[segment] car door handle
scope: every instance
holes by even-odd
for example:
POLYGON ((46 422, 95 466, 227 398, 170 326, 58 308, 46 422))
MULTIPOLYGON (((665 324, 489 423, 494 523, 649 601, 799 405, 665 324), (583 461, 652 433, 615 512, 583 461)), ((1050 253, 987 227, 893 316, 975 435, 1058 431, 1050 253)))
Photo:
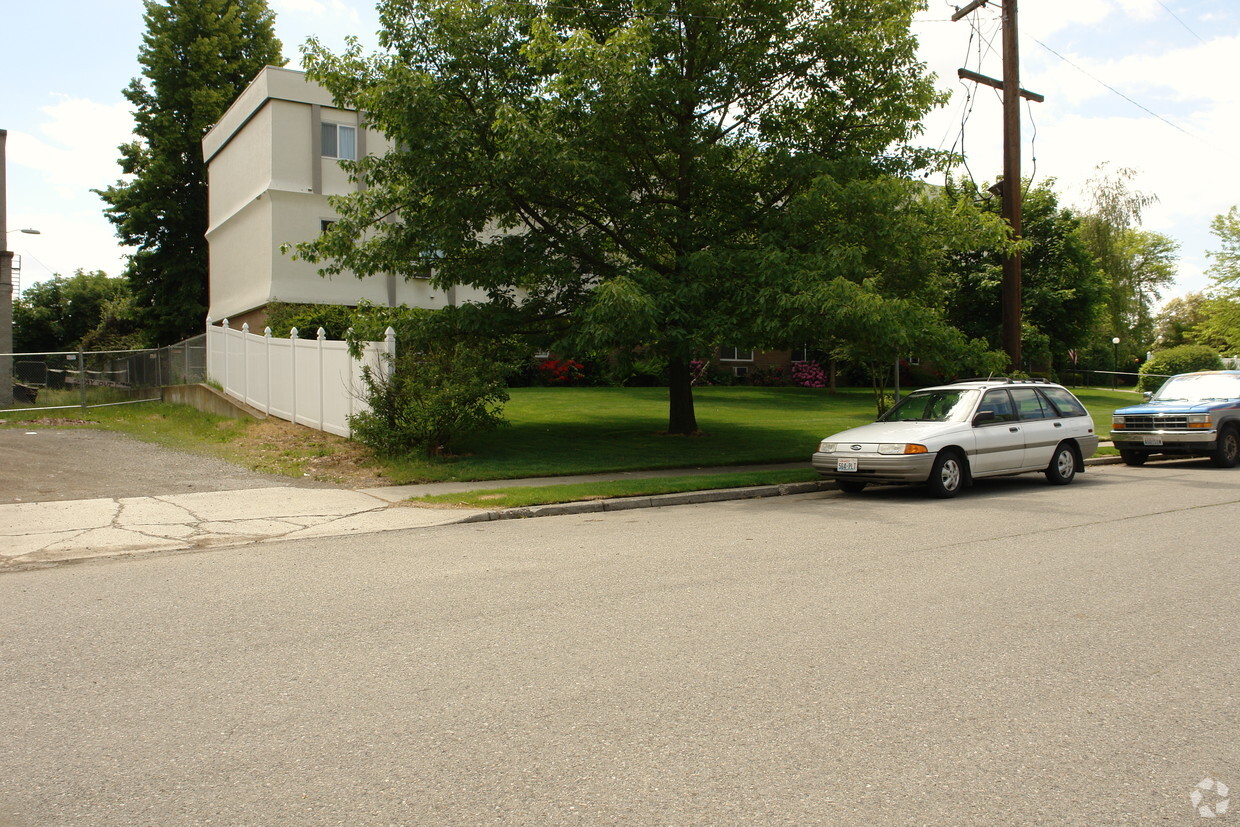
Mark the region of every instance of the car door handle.
POLYGON ((1063 427, 1062 423, 1060 422, 1055 422, 1053 427, 1059 428, 1063 427))
POLYGON ((1009 431, 1013 433, 1019 432, 1019 427, 1014 426, 1009 428, 1009 431))

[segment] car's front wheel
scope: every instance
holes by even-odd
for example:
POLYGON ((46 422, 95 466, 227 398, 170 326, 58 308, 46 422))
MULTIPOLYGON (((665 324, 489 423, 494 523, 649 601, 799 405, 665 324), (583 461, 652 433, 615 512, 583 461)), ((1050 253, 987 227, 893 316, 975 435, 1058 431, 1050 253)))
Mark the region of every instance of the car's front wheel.
POLYGON ((1045 477, 1049 483, 1057 485, 1065 485, 1072 482, 1077 472, 1076 456, 1072 446, 1066 443, 1061 443, 1056 449, 1049 466, 1044 471, 1045 477))
POLYGON ((866 482, 861 480, 850 480, 836 480, 837 486, 843 492, 849 494, 856 494, 861 492, 866 486, 866 482))
POLYGON ((938 454, 927 482, 929 495, 938 498, 950 498, 956 496, 965 484, 967 471, 962 457, 954 450, 945 450, 938 454))
POLYGON ((1210 456, 1211 461, 1214 466, 1224 468, 1230 468, 1240 464, 1240 434, 1234 426, 1228 425, 1223 428, 1218 437, 1217 446, 1210 456))
POLYGON ((1144 465, 1149 457, 1148 453, 1140 451, 1127 450, 1121 449, 1119 453, 1122 461, 1127 465, 1137 467, 1144 465))

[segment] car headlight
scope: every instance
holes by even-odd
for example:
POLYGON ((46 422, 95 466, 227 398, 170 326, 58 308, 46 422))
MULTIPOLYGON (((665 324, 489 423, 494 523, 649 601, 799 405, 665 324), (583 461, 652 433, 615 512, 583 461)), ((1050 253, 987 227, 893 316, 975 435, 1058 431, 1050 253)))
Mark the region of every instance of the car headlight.
POLYGON ((1187 416, 1187 426, 1191 429, 1204 429, 1211 427, 1211 418, 1209 414, 1191 414, 1187 416))
POLYGON ((1112 430, 1121 430, 1125 428, 1125 420, 1123 416, 1117 416, 1113 415, 1112 420, 1112 430))
POLYGON ((922 454, 927 453, 927 449, 925 445, 915 444, 895 443, 897 444, 884 443, 879 445, 878 453, 888 455, 922 454))
POLYGON ((826 453, 833 453, 836 448, 836 443, 827 441, 822 441, 819 446, 819 452, 826 453))

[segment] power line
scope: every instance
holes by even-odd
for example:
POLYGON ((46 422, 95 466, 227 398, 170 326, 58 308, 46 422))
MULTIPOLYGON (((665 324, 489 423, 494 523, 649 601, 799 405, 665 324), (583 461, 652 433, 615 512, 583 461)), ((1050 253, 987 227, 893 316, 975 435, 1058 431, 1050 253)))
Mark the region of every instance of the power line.
POLYGON ((1160 0, 1158 0, 1158 4, 1186 30, 1204 44, 1207 42, 1191 28, 1177 15, 1167 6, 1160 0))
POLYGON ((1182 133, 1225 155, 1230 154, 1148 108, 1092 74, 1057 51, 1036 38, 1031 38, 1034 42, 1097 83, 1144 112, 1182 133))

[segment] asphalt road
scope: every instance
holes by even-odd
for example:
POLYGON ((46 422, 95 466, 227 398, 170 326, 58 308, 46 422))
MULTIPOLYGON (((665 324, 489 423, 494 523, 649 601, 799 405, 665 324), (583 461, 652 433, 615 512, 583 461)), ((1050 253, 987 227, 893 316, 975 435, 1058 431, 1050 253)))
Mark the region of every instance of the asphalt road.
POLYGON ((1051 487, 1035 475, 986 483, 949 502, 928 500, 912 490, 891 489, 470 525, 77 565, 0 575, 0 825, 759 824, 1197 824, 1190 793, 1198 788, 1199 806, 1222 807, 1216 780, 1240 791, 1240 659, 1235 648, 1240 621, 1240 473, 1185 463, 1093 468, 1069 488, 1051 487))

